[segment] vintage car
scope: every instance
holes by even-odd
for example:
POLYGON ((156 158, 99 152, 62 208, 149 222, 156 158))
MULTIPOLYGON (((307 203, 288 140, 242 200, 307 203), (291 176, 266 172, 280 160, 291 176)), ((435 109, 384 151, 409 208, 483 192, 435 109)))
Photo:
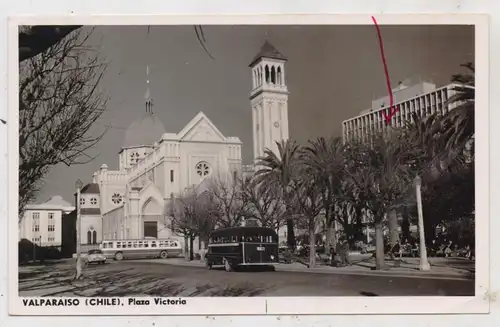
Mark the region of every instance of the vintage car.
POLYGON ((103 252, 99 249, 91 249, 93 250, 89 250, 87 256, 87 264, 95 263, 99 264, 103 264, 106 262, 106 258, 103 252))

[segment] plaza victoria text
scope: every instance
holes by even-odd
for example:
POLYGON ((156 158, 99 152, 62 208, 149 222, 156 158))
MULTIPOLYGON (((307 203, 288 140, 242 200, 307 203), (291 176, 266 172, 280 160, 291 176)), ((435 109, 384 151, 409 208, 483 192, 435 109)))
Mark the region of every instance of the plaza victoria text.
POLYGON ((178 298, 174 299, 157 297, 152 300, 145 298, 140 299, 134 298, 86 298, 83 302, 77 298, 74 299, 70 298, 34 298, 30 299, 24 298, 22 301, 24 306, 35 307, 47 306, 58 307, 70 306, 75 307, 83 304, 87 306, 122 306, 126 304, 130 306, 148 306, 152 304, 159 306, 168 305, 186 305, 187 303, 186 299, 178 298))

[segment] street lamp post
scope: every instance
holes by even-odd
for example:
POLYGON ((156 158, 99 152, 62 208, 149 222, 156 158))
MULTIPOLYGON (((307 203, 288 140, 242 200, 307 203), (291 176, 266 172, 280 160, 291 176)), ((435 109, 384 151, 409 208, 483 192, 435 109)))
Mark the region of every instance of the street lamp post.
POLYGON ((420 263, 419 267, 421 271, 426 271, 430 270, 430 265, 428 261, 427 255, 427 251, 425 241, 425 236, 423 216, 423 212, 421 194, 421 178, 417 175, 415 178, 416 196, 418 216, 419 237, 420 239, 420 263))
POLYGON ((77 215, 76 222, 76 253, 77 257, 76 264, 76 274, 75 279, 79 279, 82 275, 81 254, 81 243, 80 239, 81 235, 81 207, 80 203, 81 193, 81 189, 83 186, 82 180, 78 179, 75 184, 77 191, 76 202, 76 206, 77 210, 76 211, 77 215))

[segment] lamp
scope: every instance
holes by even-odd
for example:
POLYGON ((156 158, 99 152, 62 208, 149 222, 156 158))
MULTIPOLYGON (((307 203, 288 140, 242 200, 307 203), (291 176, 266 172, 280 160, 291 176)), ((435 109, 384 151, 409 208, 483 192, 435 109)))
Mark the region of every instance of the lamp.
POLYGON ((75 182, 75 186, 77 189, 81 189, 83 186, 83 182, 79 179, 75 182))

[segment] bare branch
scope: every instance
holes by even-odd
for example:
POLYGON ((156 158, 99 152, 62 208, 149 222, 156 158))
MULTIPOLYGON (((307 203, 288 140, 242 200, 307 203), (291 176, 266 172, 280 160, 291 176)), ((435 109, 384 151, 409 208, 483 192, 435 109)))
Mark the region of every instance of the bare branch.
POLYGON ((64 37, 41 52, 20 63, 19 100, 19 180, 19 212, 23 211, 24 206, 36 196, 41 179, 48 173, 51 167, 61 163, 68 165, 87 163, 96 157, 89 152, 100 141, 106 131, 96 135, 90 135, 90 129, 105 110, 108 101, 98 88, 106 68, 106 64, 96 52, 88 51, 88 41, 92 32, 77 31, 66 33, 64 37))

